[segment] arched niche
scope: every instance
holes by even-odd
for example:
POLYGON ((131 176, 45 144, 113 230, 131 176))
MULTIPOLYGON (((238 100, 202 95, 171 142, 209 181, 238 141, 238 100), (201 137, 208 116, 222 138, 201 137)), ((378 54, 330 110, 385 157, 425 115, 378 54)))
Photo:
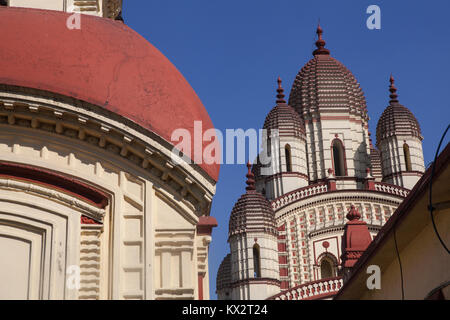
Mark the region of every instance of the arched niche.
POLYGON ((345 154, 345 150, 342 141, 339 139, 334 139, 332 143, 332 158, 334 171, 336 176, 344 176, 346 175, 345 154))
POLYGON ((337 275, 337 265, 338 265, 336 257, 332 254, 328 252, 321 255, 320 255, 318 260, 319 274, 319 278, 322 279, 330 278, 338 276, 337 275))
POLYGON ((258 244, 255 244, 253 247, 253 264, 254 274, 254 278, 261 278, 261 265, 260 248, 258 244))
POLYGON ((404 157, 405 163, 406 171, 412 171, 411 157, 410 153, 410 149, 408 144, 404 143, 403 148, 404 157))
POLYGON ((291 148, 289 144, 286 144, 284 149, 285 153, 286 165, 286 172, 292 172, 292 161, 291 148))

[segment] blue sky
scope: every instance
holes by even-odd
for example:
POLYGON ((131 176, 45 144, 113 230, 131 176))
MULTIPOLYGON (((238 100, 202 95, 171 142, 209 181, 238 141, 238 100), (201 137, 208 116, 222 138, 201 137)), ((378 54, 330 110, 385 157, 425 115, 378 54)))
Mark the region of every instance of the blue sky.
MULTIPOLYGON (((276 78, 281 75, 287 95, 298 71, 311 58, 316 38, 315 32, 319 18, 327 45, 333 56, 347 66, 356 77, 365 93, 370 117, 369 129, 374 139, 377 120, 388 103, 389 76, 392 71, 396 81, 400 102, 414 113, 422 128, 425 163, 432 162, 438 142, 450 120, 450 46, 449 1, 393 1, 333 0, 311 1, 287 0, 269 1, 265 0, 225 1, 199 0, 167 0, 135 1, 125 0, 123 16, 127 24, 147 39, 172 61, 192 86, 206 107, 215 126, 223 132, 228 128, 261 128, 266 115, 274 105, 275 98, 276 78), (373 3, 381 8, 381 30, 368 30, 366 8, 373 3)), ((228 218, 234 203, 244 191, 246 168, 242 165, 222 165, 216 196, 210 214, 218 219, 219 225, 213 233, 213 241, 210 248, 210 284, 211 298, 215 298, 215 285, 216 273, 222 259, 229 251, 227 240, 228 218)), ((447 136, 444 145, 450 140, 447 136)))

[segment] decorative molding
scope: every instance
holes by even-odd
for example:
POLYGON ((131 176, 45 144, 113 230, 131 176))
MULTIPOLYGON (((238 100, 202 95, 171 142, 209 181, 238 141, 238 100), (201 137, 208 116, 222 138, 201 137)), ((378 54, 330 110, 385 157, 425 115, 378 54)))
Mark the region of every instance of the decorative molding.
POLYGON ((320 202, 327 202, 333 199, 366 199, 379 200, 382 195, 393 196, 399 199, 396 201, 392 201, 395 199, 385 199, 397 205, 406 197, 404 190, 400 187, 392 185, 388 188, 376 190, 360 190, 344 189, 333 191, 323 191, 323 188, 318 190, 316 184, 316 189, 310 190, 307 187, 296 190, 288 194, 271 201, 272 207, 277 215, 278 213, 277 219, 280 218, 295 209, 294 208, 280 214, 280 210, 293 204, 305 200, 309 200, 299 204, 296 208, 300 206, 302 207, 320 202), (318 198, 314 198, 318 195, 323 196, 318 198), (296 192, 295 196, 291 195, 296 192), (308 190, 311 194, 307 194, 308 190))
MULTIPOLYGON (((103 122, 110 119, 102 116, 107 110, 96 113, 88 112, 95 119, 85 115, 77 114, 82 110, 76 106, 74 111, 66 111, 61 108, 61 103, 54 105, 56 101, 40 101, 46 98, 35 97, 36 101, 24 100, 29 99, 29 95, 25 97, 20 97, 10 93, 6 94, 8 98, 2 97, 6 95, 0 91, 0 126, 5 125, 19 126, 31 130, 36 130, 59 135, 72 139, 79 140, 112 153, 121 158, 144 170, 156 180, 168 186, 185 201, 190 203, 199 216, 207 215, 211 204, 214 186, 205 180, 198 181, 199 175, 192 170, 192 165, 189 173, 185 171, 185 167, 170 165, 170 156, 157 151, 170 147, 156 144, 155 146, 149 145, 134 135, 135 131, 119 123, 120 129, 116 128, 113 124, 103 122), (30 111, 30 105, 37 106, 30 111), (105 136, 105 130, 109 133, 105 136)), ((71 108, 70 104, 63 107, 71 108)), ((113 118, 116 115, 107 115, 113 118)), ((146 139, 150 139, 147 134, 146 139)))
POLYGON ((343 281, 341 277, 333 277, 335 278, 324 279, 316 281, 308 282, 282 292, 278 294, 267 299, 268 300, 300 300, 323 299, 328 299, 334 296, 339 291, 343 284, 343 281))
POLYGON ((293 202, 315 195, 327 192, 327 185, 324 183, 318 183, 320 184, 306 186, 288 193, 282 196, 271 201, 272 209, 277 210, 293 202))
MULTIPOLYGON (((0 84, 0 121, 2 121, 2 114, 1 109, 2 101, 6 111, 14 111, 16 109, 25 113, 29 113, 29 105, 38 106, 40 116, 48 116, 49 118, 44 117, 44 124, 54 118, 63 119, 66 124, 69 120, 77 131, 80 125, 88 125, 89 130, 98 130, 103 134, 105 133, 99 129, 104 126, 111 128, 109 138, 116 137, 121 141, 125 135, 132 135, 135 139, 133 146, 138 151, 142 151, 144 155, 147 149, 166 159, 170 159, 172 151, 173 145, 156 134, 138 125, 134 122, 130 120, 101 107, 85 102, 54 93, 35 89, 0 84)), ((195 183, 207 189, 212 195, 215 190, 215 181, 205 173, 203 169, 196 164, 181 163, 177 165, 178 169, 182 171, 188 171, 195 180, 195 183)), ((80 141, 85 139, 83 129, 80 133, 80 141)), ((33 117, 27 116, 27 120, 33 117)), ((47 128, 52 131, 51 127, 47 128)))
POLYGON ((81 274, 79 294, 78 298, 81 300, 100 300, 101 276, 101 235, 103 226, 98 224, 90 224, 81 224, 80 245, 80 276, 81 274))
POLYGON ((0 177, 0 188, 5 188, 9 189, 18 190, 28 193, 34 193, 34 194, 55 200, 75 209, 78 211, 80 211, 88 217, 97 221, 103 221, 103 217, 105 216, 105 210, 96 207, 68 194, 61 192, 57 190, 45 187, 29 182, 25 182, 8 178, 0 177))
POLYGON ((283 265, 287 271, 286 275, 282 279, 282 288, 286 289, 293 284, 297 285, 313 279, 314 267, 312 239, 321 240, 330 235, 342 235, 345 222, 345 212, 350 205, 354 204, 363 209, 364 218, 367 222, 371 235, 377 232, 402 200, 385 194, 362 191, 355 195, 355 190, 345 190, 349 192, 329 192, 317 195, 291 204, 277 213, 280 215, 276 217, 279 232, 278 245, 279 257, 287 257, 287 265, 283 265))
POLYGON ((45 169, 28 165, 0 161, 0 177, 10 178, 17 180, 28 181, 37 184, 44 185, 79 198, 87 202, 96 207, 103 209, 108 205, 108 196, 103 192, 83 182, 76 178, 67 176, 45 169))

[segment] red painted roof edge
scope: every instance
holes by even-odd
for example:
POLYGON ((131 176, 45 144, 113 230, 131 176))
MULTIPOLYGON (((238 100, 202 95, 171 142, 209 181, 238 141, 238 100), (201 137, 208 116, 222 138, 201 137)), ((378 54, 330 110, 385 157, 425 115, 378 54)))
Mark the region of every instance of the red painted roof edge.
POLYGON ((199 218, 199 221, 197 225, 197 231, 198 235, 211 235, 212 233, 212 228, 217 227, 218 225, 217 219, 211 216, 203 216, 199 218))

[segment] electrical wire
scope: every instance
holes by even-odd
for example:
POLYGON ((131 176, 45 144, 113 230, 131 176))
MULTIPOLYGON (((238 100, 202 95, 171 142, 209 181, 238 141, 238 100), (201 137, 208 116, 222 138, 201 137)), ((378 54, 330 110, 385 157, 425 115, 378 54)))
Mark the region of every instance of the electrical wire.
POLYGON ((393 229, 394 236, 394 240, 396 252, 399 264, 400 272, 401 287, 402 299, 403 300, 405 299, 404 288, 403 272, 401 260, 397 242, 396 233, 396 231, 397 219, 394 224, 394 231, 393 229))
POLYGON ((442 143, 450 127, 450 125, 448 125, 445 131, 442 136, 438 146, 432 166, 432 168, 429 185, 429 204, 428 209, 430 213, 431 218, 434 231, 441 244, 448 254, 450 254, 450 251, 442 239, 437 229, 434 218, 433 213, 434 208, 432 204, 432 183, 435 170, 436 160, 442 143))
MULTIPOLYGON (((428 209, 429 209, 433 227, 434 231, 440 242, 446 251, 450 254, 450 252, 440 236, 435 223, 433 213, 434 208, 432 205, 432 184, 433 178, 435 171, 435 166, 438 155, 443 141, 450 127, 450 125, 448 125, 440 140, 435 156, 433 163, 432 161, 432 166, 429 185, 429 204, 428 209)), ((397 221, 395 221, 394 226, 394 241, 397 258, 399 263, 400 275, 401 286, 402 300, 405 300, 404 283, 403 274, 403 270, 397 241, 396 232, 397 221)))

